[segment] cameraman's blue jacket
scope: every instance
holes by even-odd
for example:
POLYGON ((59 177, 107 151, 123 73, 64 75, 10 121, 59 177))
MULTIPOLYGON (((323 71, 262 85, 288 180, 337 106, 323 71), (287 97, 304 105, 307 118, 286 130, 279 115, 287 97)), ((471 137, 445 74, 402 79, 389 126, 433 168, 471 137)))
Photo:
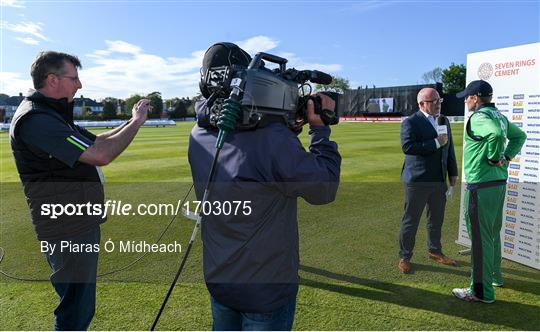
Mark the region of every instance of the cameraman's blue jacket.
MULTIPOLYGON (((210 215, 203 217, 202 230, 204 275, 210 294, 220 303, 240 311, 249 312, 268 312, 276 310, 296 296, 298 288, 299 248, 297 217, 297 198, 302 197, 310 204, 325 204, 334 201, 339 183, 341 158, 336 143, 329 140, 330 128, 323 126, 312 126, 309 132, 311 136, 310 152, 306 152, 296 135, 283 123, 274 122, 255 130, 234 132, 227 137, 217 163, 215 181, 209 199, 212 205, 207 205, 210 215)), ((191 132, 188 154, 197 198, 202 199, 215 151, 215 144, 218 132, 215 128, 196 125, 191 132)), ((207 116, 205 100, 195 104, 198 117, 207 116)))

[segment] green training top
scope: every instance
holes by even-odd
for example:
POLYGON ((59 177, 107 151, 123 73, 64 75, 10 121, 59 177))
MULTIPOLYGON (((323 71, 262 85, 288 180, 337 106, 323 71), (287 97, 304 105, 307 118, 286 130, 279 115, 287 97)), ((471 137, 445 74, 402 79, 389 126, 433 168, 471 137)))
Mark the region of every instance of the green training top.
POLYGON ((513 159, 520 150, 526 139, 526 134, 497 110, 493 103, 489 103, 480 106, 471 116, 467 124, 464 136, 464 171, 466 182, 470 184, 475 183, 480 183, 499 180, 504 180, 508 178, 507 163, 503 167, 490 165, 489 161, 497 162, 502 158, 509 160, 513 159))

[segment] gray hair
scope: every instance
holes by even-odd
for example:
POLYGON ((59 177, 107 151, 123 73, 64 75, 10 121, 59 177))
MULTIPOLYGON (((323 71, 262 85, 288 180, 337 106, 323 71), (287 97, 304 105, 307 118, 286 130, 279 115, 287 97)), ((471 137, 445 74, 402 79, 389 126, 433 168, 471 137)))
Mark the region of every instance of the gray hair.
POLYGON ((50 51, 46 51, 44 52, 40 52, 32 64, 31 69, 31 75, 35 89, 40 89, 44 87, 47 76, 52 73, 55 74, 62 74, 64 67, 66 61, 72 63, 77 68, 82 68, 80 61, 76 56, 65 53, 50 51))

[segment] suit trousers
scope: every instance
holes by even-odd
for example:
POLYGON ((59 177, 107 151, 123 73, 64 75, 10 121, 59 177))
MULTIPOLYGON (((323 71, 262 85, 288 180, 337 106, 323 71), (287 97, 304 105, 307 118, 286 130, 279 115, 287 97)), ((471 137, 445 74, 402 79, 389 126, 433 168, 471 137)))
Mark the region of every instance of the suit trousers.
POLYGON ((441 238, 441 230, 444 218, 444 214, 446 202, 446 194, 447 187, 445 182, 425 182, 421 183, 405 183, 404 188, 405 193, 404 212, 401 224, 399 242, 400 248, 399 255, 401 259, 410 260, 413 255, 413 251, 415 244, 415 239, 420 219, 425 208, 427 205, 427 246, 429 252, 438 253, 442 253, 441 238))

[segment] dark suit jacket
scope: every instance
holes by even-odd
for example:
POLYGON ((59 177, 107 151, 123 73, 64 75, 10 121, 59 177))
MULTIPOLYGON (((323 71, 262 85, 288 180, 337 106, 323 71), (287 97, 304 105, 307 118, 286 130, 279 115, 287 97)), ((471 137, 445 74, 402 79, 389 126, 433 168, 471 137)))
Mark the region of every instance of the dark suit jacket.
POLYGON ((406 183, 435 182, 446 182, 446 176, 458 176, 458 171, 450 125, 448 119, 446 119, 449 139, 447 144, 438 149, 434 140, 438 134, 429 121, 421 111, 418 111, 404 120, 401 125, 401 143, 402 149, 405 154, 405 161, 402 169, 401 180, 406 183))

